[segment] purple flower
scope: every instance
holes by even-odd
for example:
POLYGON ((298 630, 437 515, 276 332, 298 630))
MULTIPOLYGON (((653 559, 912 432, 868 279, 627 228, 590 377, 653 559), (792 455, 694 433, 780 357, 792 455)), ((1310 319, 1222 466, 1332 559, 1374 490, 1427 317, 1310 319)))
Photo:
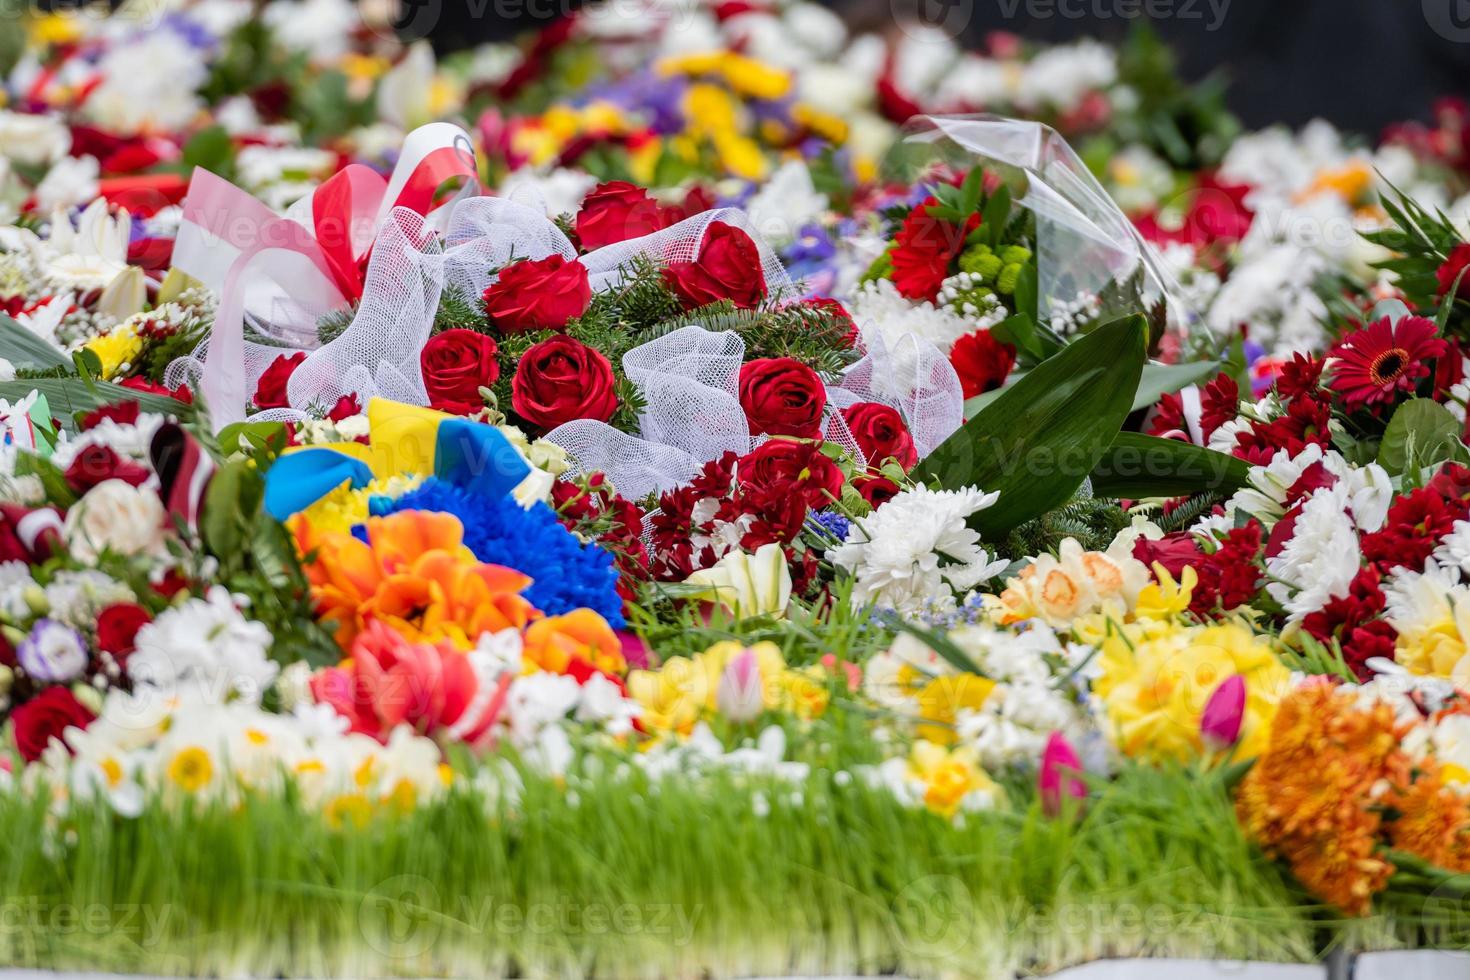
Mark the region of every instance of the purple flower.
POLYGON ((58 683, 70 681, 80 676, 86 668, 89 658, 86 646, 80 634, 73 628, 44 617, 35 623, 29 635, 17 648, 17 659, 19 664, 31 678, 38 681, 58 683))

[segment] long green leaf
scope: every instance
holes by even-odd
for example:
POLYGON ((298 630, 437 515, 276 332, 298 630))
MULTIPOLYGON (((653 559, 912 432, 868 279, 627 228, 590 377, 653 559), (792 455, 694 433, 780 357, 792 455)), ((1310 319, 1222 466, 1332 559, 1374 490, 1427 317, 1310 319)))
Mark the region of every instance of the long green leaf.
POLYGON ((1229 491, 1245 485, 1250 470, 1245 460, 1178 440, 1160 438, 1132 432, 1123 432, 1115 439, 1091 475, 1093 491, 1098 496, 1132 499, 1181 496, 1207 491, 1229 491))
POLYGON ((928 456, 915 471, 916 478, 951 488, 972 485, 1001 494, 994 506, 975 515, 974 526, 988 537, 998 535, 1067 501, 1096 466, 1116 436, 1130 410, 1144 364, 1147 324, 1140 314, 1110 322, 1073 343, 1010 386, 928 456))
POLYGON ((128 401, 137 401, 143 411, 170 415, 184 421, 194 417, 194 407, 167 396, 138 391, 105 381, 94 381, 91 388, 81 378, 42 378, 38 379, 25 379, 0 383, 0 398, 12 401, 24 397, 32 390, 37 390, 46 396, 52 411, 67 429, 74 428, 76 413, 91 411, 105 404, 128 401))
POLYGON ((46 341, 9 316, 0 313, 0 356, 9 361, 16 367, 42 371, 69 366, 72 362, 59 347, 46 341))
POLYGON ((1221 370, 1221 361, 1190 362, 1168 365, 1152 362, 1146 363, 1143 369, 1139 386, 1134 398, 1132 407, 1134 411, 1151 406, 1157 402, 1162 395, 1178 391, 1188 386, 1213 377, 1221 370))

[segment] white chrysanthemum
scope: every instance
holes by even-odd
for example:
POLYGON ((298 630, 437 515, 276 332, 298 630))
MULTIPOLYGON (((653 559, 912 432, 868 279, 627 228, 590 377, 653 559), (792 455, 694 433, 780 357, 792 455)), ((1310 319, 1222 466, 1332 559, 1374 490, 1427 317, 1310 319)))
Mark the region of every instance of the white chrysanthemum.
POLYGON ((1296 518, 1292 537, 1277 555, 1266 559, 1267 570, 1275 580, 1267 585, 1267 591, 1286 608, 1291 621, 1298 621, 1310 613, 1322 609, 1331 598, 1345 596, 1360 566, 1361 553, 1357 531, 1349 510, 1348 488, 1341 482, 1332 487, 1318 489, 1304 503, 1296 518))
POLYGON ((99 613, 110 605, 131 602, 136 598, 131 588, 100 571, 92 570, 59 571, 45 588, 44 593, 50 617, 79 628, 94 626, 99 613))
POLYGON ((1442 538, 1432 555, 1435 562, 1442 567, 1455 569, 1459 571, 1462 581, 1470 581, 1470 521, 1460 520, 1455 522, 1451 532, 1442 538))
POLYGON ((85 115, 107 125, 111 131, 129 134, 147 129, 168 132, 178 131, 190 123, 202 105, 195 91, 209 75, 203 53, 172 29, 138 33, 133 41, 110 48, 97 65, 97 73, 102 82, 92 91, 84 105, 85 115))
POLYGON ((913 614, 927 608, 953 606, 956 592, 965 593, 1006 568, 1005 560, 994 560, 980 545, 980 535, 965 524, 970 516, 992 505, 999 496, 973 487, 950 491, 936 491, 920 486, 897 495, 868 516, 851 522, 845 543, 828 552, 829 559, 855 577, 853 602, 859 606, 871 603, 893 607, 901 613, 913 614))
POLYGON ((864 284, 854 291, 848 303, 849 312, 860 326, 866 340, 874 330, 888 350, 895 350, 905 336, 915 335, 932 343, 946 354, 958 339, 976 329, 974 320, 948 307, 937 307, 929 301, 916 302, 900 295, 892 280, 882 279, 864 284))
POLYGON ((111 419, 105 419, 91 429, 58 443, 51 461, 64 471, 83 449, 96 445, 109 447, 121 457, 140 461, 148 458, 149 450, 154 436, 166 420, 164 416, 156 414, 140 414, 135 424, 118 423, 111 419))
POLYGON ((137 632, 135 653, 128 660, 127 671, 134 682, 169 691, 190 687, 217 703, 235 699, 256 703, 277 677, 278 665, 266 657, 272 638, 268 627, 241 614, 228 590, 215 585, 203 599, 195 598, 164 612, 137 632))

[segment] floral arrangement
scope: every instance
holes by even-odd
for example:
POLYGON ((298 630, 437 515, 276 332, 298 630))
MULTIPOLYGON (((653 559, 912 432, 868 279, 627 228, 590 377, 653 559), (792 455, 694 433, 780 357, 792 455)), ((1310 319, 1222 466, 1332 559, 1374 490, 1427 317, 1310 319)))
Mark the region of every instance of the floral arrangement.
POLYGON ((525 39, 443 58, 344 2, 197 2, 160 15, 26 14, 25 45, 0 55, 0 586, 0 823, 11 840, 3 896, 159 913, 77 938, 48 919, 0 955, 14 966, 201 974, 1042 974, 1111 955, 1318 961, 1335 948, 1463 947, 1470 796, 1470 531, 1463 113, 1452 102, 1370 147, 1324 126, 1240 135, 1211 85, 1183 86, 1154 40, 1041 48, 999 35, 974 53, 914 24, 892 39, 854 32, 812 4, 593 5, 525 39))

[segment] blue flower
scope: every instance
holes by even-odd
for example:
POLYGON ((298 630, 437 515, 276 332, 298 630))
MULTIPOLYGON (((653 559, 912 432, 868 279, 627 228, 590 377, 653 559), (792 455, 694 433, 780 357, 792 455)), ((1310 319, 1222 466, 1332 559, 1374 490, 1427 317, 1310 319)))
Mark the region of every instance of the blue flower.
POLYGON ((817 533, 825 537, 833 538, 838 542, 845 541, 851 522, 839 512, 831 510, 809 512, 807 520, 809 525, 815 525, 817 533))
POLYGON ((480 561, 512 568, 531 577, 534 582, 522 594, 547 615, 559 615, 577 608, 590 608, 602 615, 615 629, 624 626, 621 600, 616 590, 618 576, 611 553, 593 544, 585 544, 560 524, 552 508, 540 502, 525 510, 511 496, 492 497, 430 479, 397 499, 374 497, 370 502, 371 513, 382 516, 407 509, 451 513, 464 525, 464 543, 480 561))

